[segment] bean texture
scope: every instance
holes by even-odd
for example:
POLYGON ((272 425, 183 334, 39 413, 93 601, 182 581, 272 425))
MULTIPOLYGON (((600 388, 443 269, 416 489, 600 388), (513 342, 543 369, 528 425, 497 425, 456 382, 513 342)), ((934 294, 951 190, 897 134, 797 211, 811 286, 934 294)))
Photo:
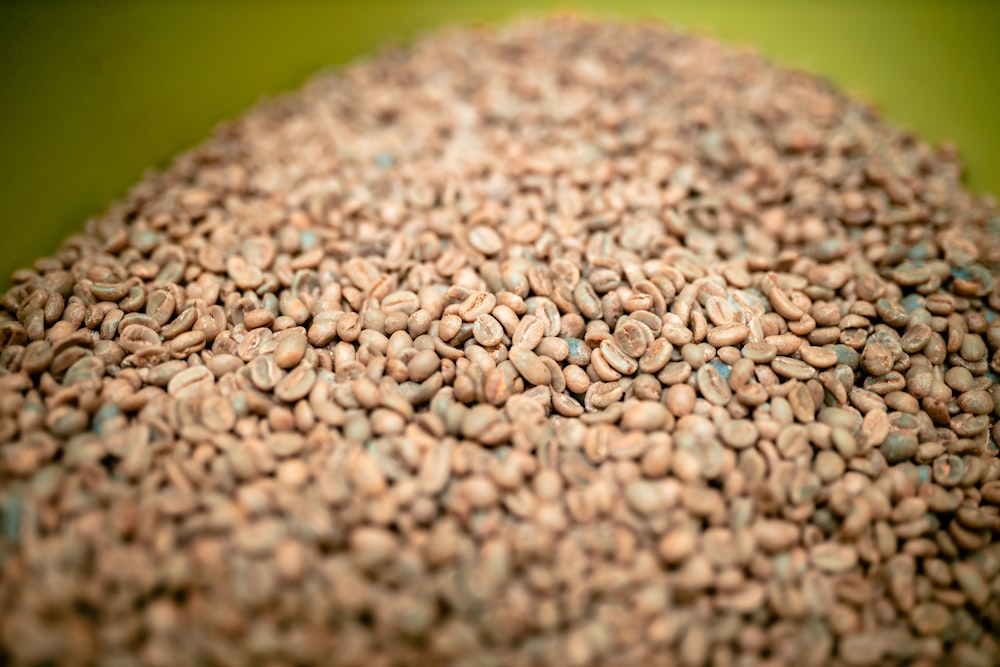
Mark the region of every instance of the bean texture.
POLYGON ((773 66, 759 55, 648 23, 628 25, 560 17, 487 30, 453 29, 310 81, 302 90, 256 108, 136 187, 55 252, 17 273, 0 302, 0 665, 46 665, 569 665, 573 667, 672 665, 1000 665, 1000 386, 1000 219, 992 199, 966 193, 956 153, 897 130, 823 81, 773 66))

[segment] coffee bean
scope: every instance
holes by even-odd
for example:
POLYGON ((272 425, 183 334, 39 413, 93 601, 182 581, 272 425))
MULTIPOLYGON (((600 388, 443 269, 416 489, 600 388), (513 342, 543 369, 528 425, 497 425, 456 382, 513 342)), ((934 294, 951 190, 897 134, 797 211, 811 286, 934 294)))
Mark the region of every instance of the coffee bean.
POLYGON ((535 385, 548 385, 551 381, 551 377, 548 369, 534 353, 527 349, 519 347, 512 347, 509 353, 509 357, 514 366, 524 379, 535 385))
POLYGON ((243 323, 246 328, 250 330, 262 327, 269 327, 275 321, 275 316, 271 311, 266 308, 258 308, 244 314, 243 319, 243 323))
POLYGON ((511 339, 513 345, 532 350, 540 343, 546 332, 546 328, 543 322, 533 315, 525 315, 515 329, 511 339))
POLYGON ((101 301, 119 301, 125 297, 128 293, 130 285, 124 282, 116 283, 104 283, 97 282, 91 283, 87 286, 88 291, 97 299, 101 301))
POLYGON ((300 329, 293 329, 283 333, 278 342, 274 352, 274 360, 278 367, 282 369, 288 369, 297 365, 302 359, 308 344, 307 338, 305 332, 300 329))
POLYGON ((910 620, 916 630, 919 634, 927 636, 938 635, 945 631, 951 623, 951 615, 943 605, 931 602, 918 605, 910 615, 910 620))
POLYGON ((181 399, 195 396, 209 392, 214 385, 214 375, 204 366, 193 366, 173 376, 167 386, 168 393, 177 399, 181 399))
POLYGON ((497 305, 497 300, 495 295, 485 292, 477 292, 468 296, 459 306, 457 314, 466 322, 473 322, 480 316, 489 313, 497 305))
POLYGON ((638 359, 643 356, 649 346, 654 340, 654 335, 648 326, 637 320, 627 320, 618 327, 613 336, 616 344, 623 353, 634 359, 638 359))
POLYGON ((500 253, 503 248, 503 242, 500 236, 491 228, 481 225, 472 229, 469 234, 469 242, 474 248, 485 255, 490 256, 500 253))
POLYGON ((754 527, 754 535, 758 544, 766 550, 774 552, 787 550, 798 542, 800 533, 798 528, 790 522, 777 520, 759 520, 754 527))
POLYGON ((638 363, 634 358, 629 356, 615 343, 613 339, 604 339, 600 345, 600 352, 603 359, 612 369, 623 375, 630 375, 635 374, 638 370, 638 363))
POLYGON ((441 362, 434 350, 422 350, 414 355, 407 365, 410 379, 417 382, 422 382, 439 370, 441 362))
POLYGON ((672 421, 671 416, 666 407, 658 402, 648 401, 640 401, 626 408, 622 415, 621 425, 625 428, 646 431, 655 431, 663 428, 672 421))
POLYGON ((681 528, 677 528, 664 535, 658 545, 658 553, 665 562, 672 565, 684 562, 693 554, 697 546, 697 534, 692 530, 681 528))
POLYGON ((987 415, 995 411, 994 398, 989 392, 981 390, 969 390, 962 393, 958 398, 957 404, 960 409, 974 415, 987 415))
POLYGON ((771 368, 780 376, 800 380, 808 380, 816 376, 816 371, 814 368, 803 361, 789 357, 777 356, 771 363, 771 368))
POLYGON ((274 387, 273 391, 275 396, 281 400, 291 403, 301 400, 308 395, 316 381, 316 370, 306 365, 300 365, 283 377, 274 387))
POLYGON ((155 386, 166 387, 171 380, 181 372, 186 370, 188 366, 186 362, 182 360, 174 360, 156 366, 150 369, 147 376, 147 382, 155 386))
POLYGON ((892 368, 893 360, 889 351, 885 346, 878 343, 874 343, 865 347, 865 350, 861 360, 864 367, 867 372, 874 376, 882 376, 889 372, 892 368))
POLYGON ((576 306, 583 315, 592 320, 598 320, 602 318, 603 314, 601 302, 598 298, 592 285, 588 282, 580 280, 573 292, 573 296, 576 306))
POLYGON ((503 328, 495 318, 488 314, 484 314, 477 318, 473 326, 473 335, 480 344, 487 347, 491 347, 499 344, 503 340, 504 334, 503 328))
POLYGON ((644 373, 656 373, 662 370, 670 361, 673 350, 673 345, 665 338, 656 338, 646 349, 639 359, 638 369, 644 373))
POLYGON ((203 350, 206 344, 206 337, 203 331, 191 331, 180 334, 171 340, 168 347, 173 355, 178 358, 186 358, 203 350))
POLYGON ((54 355, 50 341, 34 341, 27 346, 21 359, 21 370, 26 373, 34 374, 39 373, 47 369, 54 359, 54 355))
POLYGON ((980 571, 974 564, 966 562, 957 562, 952 567, 954 578, 962 592, 978 607, 984 606, 989 600, 990 595, 987 583, 980 571))
POLYGON ((836 351, 831 347, 815 347, 811 346, 800 346, 799 353, 802 360, 814 368, 828 368, 834 366, 838 363, 838 356, 836 351))
POLYGON ((672 414, 679 417, 689 414, 693 409, 697 397, 694 388, 686 384, 676 384, 667 389, 665 396, 665 405, 672 414))
POLYGON ((732 393, 727 383, 715 366, 709 365, 704 365, 698 371, 697 376, 698 388, 704 398, 714 405, 723 406, 727 404, 732 398, 732 393))
POLYGON ((262 356, 256 358, 245 367, 249 378, 253 385, 260 391, 269 391, 273 389, 284 376, 284 372, 279 369, 272 356, 262 356))
POLYGON ((769 364, 774 360, 777 354, 777 349, 773 344, 762 342, 751 342, 743 346, 741 351, 743 356, 756 363, 769 364))
POLYGON ((420 308, 420 297, 415 293, 408 290, 400 290, 387 294, 381 301, 381 310, 386 314, 400 312, 408 316, 411 315, 420 308))
POLYGON ((839 453, 831 451, 822 451, 817 454, 814 466, 814 470, 819 479, 825 483, 830 483, 839 479, 843 476, 846 466, 843 458, 839 453))
POLYGON ((850 546, 833 542, 825 542, 813 546, 810 552, 810 559, 813 564, 820 569, 827 572, 843 572, 849 570, 857 564, 857 551, 850 546))
POLYGON ((939 484, 947 487, 954 486, 960 483, 966 471, 966 463, 963 457, 952 455, 942 455, 935 459, 933 465, 933 472, 934 480, 939 484))
POLYGON ((145 347, 159 345, 160 341, 159 335, 151 329, 143 325, 137 324, 132 324, 124 327, 121 331, 119 343, 127 352, 134 353, 145 347))

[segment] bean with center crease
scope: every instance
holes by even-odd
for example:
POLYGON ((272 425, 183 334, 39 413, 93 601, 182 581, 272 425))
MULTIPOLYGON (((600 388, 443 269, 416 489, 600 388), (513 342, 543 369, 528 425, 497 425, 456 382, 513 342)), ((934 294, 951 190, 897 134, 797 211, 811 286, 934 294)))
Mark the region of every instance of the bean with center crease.
POLYGON ((513 347, 509 352, 509 359, 523 378, 532 384, 541 386, 548 385, 551 381, 549 370, 531 350, 520 347, 513 347))

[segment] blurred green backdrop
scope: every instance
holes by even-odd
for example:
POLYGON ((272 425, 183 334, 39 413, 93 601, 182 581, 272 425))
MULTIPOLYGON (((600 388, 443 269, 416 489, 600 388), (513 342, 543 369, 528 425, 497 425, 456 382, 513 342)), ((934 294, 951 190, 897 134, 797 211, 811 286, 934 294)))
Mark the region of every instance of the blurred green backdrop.
POLYGON ((853 93, 876 103, 888 117, 932 140, 954 139, 966 161, 972 190, 1000 192, 1000 48, 1000 1, 860 0, 854 1, 746 0, 624 1, 590 0, 552 1, 382 0, 349 3, 308 0, 186 0, 59 2, 0 0, 0 288, 7 287, 12 270, 56 249, 60 239, 78 230, 151 167, 163 167, 172 156, 204 139, 218 121, 238 115, 261 97, 294 88, 318 69, 368 53, 387 41, 406 40, 444 23, 495 22, 528 12, 576 9, 629 18, 652 16, 733 42, 753 44, 778 62, 823 74, 853 93))

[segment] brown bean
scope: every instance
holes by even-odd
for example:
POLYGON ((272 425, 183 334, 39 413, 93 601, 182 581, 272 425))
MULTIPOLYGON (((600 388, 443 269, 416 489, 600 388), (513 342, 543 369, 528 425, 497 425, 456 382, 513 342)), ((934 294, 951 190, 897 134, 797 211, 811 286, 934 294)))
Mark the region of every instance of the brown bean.
POLYGON ((604 360, 611 368, 623 375, 630 375, 635 374, 638 370, 638 362, 633 358, 624 353, 619 346, 615 343, 613 339, 604 339, 600 345, 600 351, 604 360))
POLYGON ((711 365, 705 365, 700 368, 697 373, 698 388, 702 396, 711 403, 715 405, 722 406, 726 405, 732 398, 732 393, 726 381, 715 367, 711 365))
POLYGON ((746 340, 748 333, 746 326, 740 323, 733 322, 715 327, 709 330, 707 336, 708 343, 715 347, 719 347, 737 345, 746 340))
POLYGON ((843 572, 851 569, 856 565, 858 557, 855 549, 850 546, 833 542, 825 542, 813 546, 810 552, 810 560, 815 566, 824 571, 831 572, 843 572))
POLYGON ((482 225, 478 225, 470 230, 469 235, 469 242, 472 247, 485 255, 490 256, 500 253, 503 248, 503 242, 501 238, 494 229, 482 225))
POLYGON ((646 325, 636 320, 627 320, 614 332, 614 340, 619 349, 625 354, 634 359, 638 359, 643 356, 649 346, 653 341, 653 334, 646 325))
POLYGON ((473 335, 478 343, 486 347, 491 347, 499 344, 503 341, 504 333, 502 326, 495 318, 488 314, 485 314, 478 317, 473 326, 473 335))
POLYGON ((551 380, 549 370, 531 350, 514 346, 509 352, 509 359, 523 378, 532 384, 541 386, 550 384, 551 380))
POLYGON ((814 368, 827 368, 835 366, 838 362, 837 351, 830 347, 817 347, 804 345, 799 348, 799 354, 802 360, 814 368))
POLYGON ((656 373, 662 370, 670 361, 673 350, 673 346, 666 338, 657 338, 647 348, 639 360, 639 370, 645 373, 656 373))
POLYGON ((775 358, 777 354, 777 349, 774 345, 764 342, 752 342, 743 346, 741 350, 743 356, 756 363, 767 364, 771 363, 775 358))
POLYGON ((300 365, 284 376, 274 387, 274 395, 281 400, 291 403, 301 400, 308 395, 316 381, 317 376, 316 372, 312 367, 305 365, 300 365))
POLYGON ((434 350, 421 350, 415 354, 407 365, 410 379, 417 382, 422 382, 438 371, 440 367, 441 362, 434 350))
POLYGON ((752 446, 757 442, 759 435, 758 431, 755 425, 748 420, 732 420, 724 423, 719 431, 720 437, 723 443, 729 447, 736 449, 744 449, 752 446))
POLYGON ((155 331, 139 324, 133 324, 125 327, 121 332, 119 343, 125 350, 131 353, 137 352, 144 347, 158 345, 160 344, 160 337, 155 331))
POLYGON ((690 414, 694 407, 697 397, 694 388, 686 384, 675 384, 667 389, 665 396, 665 405, 670 412, 677 417, 681 417, 685 415, 690 414))
POLYGON ((304 356, 308 343, 306 335, 303 330, 297 328, 282 332, 274 352, 274 360, 278 367, 282 369, 288 369, 298 365, 304 356))
POLYGON ((214 385, 214 375, 204 366, 193 366, 174 375, 170 380, 167 386, 168 393, 175 398, 180 399, 201 395, 211 391, 214 385))
MULTIPOLYGON (((989 392, 981 390, 969 390, 962 393, 959 397, 957 403, 959 408, 964 411, 974 415, 987 415, 995 411, 994 397, 989 392)), ((913 414, 917 414, 914 409, 913 414)))
POLYGON ((271 311, 266 308, 257 308, 244 314, 243 319, 244 326, 249 330, 262 327, 269 327, 275 321, 275 316, 271 311))
POLYGON ((203 331, 190 331, 181 334, 170 341, 168 347, 173 355, 177 358, 185 358, 191 355, 199 352, 205 348, 206 337, 203 331))
POLYGON ((754 535, 757 543, 767 551, 776 552, 787 550, 799 542, 800 536, 799 528, 790 522, 779 520, 758 520, 754 526, 754 535))
POLYGON ((663 428, 672 421, 671 415, 665 406, 657 402, 647 401, 639 401, 626 408, 622 415, 622 427, 628 429, 635 429, 645 431, 655 431, 663 428))
POLYGON ((801 380, 808 380, 816 376, 816 372, 815 368, 800 360, 789 357, 777 356, 771 363, 771 368, 778 374, 784 377, 801 380))
POLYGON ((480 316, 491 312, 497 303, 496 295, 486 292, 475 292, 467 297, 459 306, 457 314, 466 322, 473 322, 480 316))
POLYGON ((662 559, 669 564, 677 564, 686 561, 694 552, 697 546, 697 535, 693 530, 682 528, 677 528, 664 535, 658 545, 658 551, 662 559))
POLYGON ((214 433, 222 433, 230 431, 236 423, 237 415, 231 400, 221 396, 208 396, 202 402, 199 411, 201 424, 214 433))
POLYGON ((189 367, 184 360, 173 360, 150 368, 147 377, 147 381, 154 386, 166 387, 172 378, 189 367))
POLYGON ((271 391, 285 375, 277 365, 272 356, 258 356, 245 366, 249 378, 255 387, 261 391, 271 391))
POLYGON ((21 362, 21 370, 27 373, 36 374, 47 369, 54 359, 54 356, 51 343, 43 340, 30 343, 26 346, 21 362))

